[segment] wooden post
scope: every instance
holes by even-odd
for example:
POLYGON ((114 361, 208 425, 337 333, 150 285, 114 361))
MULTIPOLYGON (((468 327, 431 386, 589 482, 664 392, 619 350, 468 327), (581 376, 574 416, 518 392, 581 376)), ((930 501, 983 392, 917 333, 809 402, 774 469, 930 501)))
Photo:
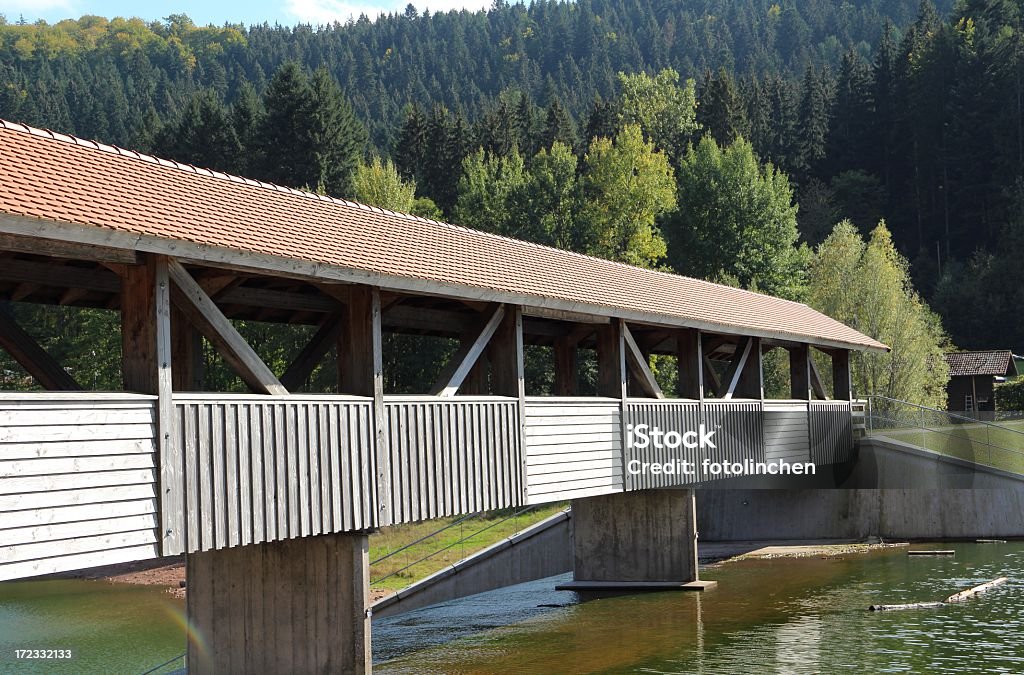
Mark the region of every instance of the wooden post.
POLYGON ((852 378, 850 364, 850 350, 842 349, 833 350, 832 357, 833 387, 833 399, 848 401, 853 399, 852 378))
POLYGON ((810 379, 809 348, 806 344, 787 348, 790 362, 791 399, 808 400, 812 399, 810 379))
POLYGON ((598 395, 626 400, 626 360, 623 330, 623 322, 614 320, 611 324, 597 326, 598 395))
POLYGON ((763 363, 760 338, 748 338, 750 342, 750 350, 745 363, 740 370, 735 395, 740 398, 764 399, 763 386, 763 363))
POLYGON ((492 338, 488 352, 491 364, 492 394, 517 398, 518 424, 517 434, 519 439, 518 448, 519 456, 510 459, 509 465, 520 468, 514 488, 514 503, 519 504, 525 503, 527 499, 525 439, 525 354, 523 332, 522 308, 518 306, 509 306, 501 322, 492 338))
POLYGON ((202 336, 194 327, 189 324, 187 316, 176 307, 172 307, 171 312, 172 350, 173 358, 172 377, 174 391, 200 391, 203 386, 203 365, 202 336))
POLYGON ((384 412, 381 307, 379 288, 360 286, 351 288, 350 303, 346 310, 346 320, 338 344, 337 353, 339 393, 373 397, 376 479, 376 522, 378 526, 391 524, 390 503, 390 469, 388 462, 384 412))
POLYGON ((554 349, 555 361, 554 383, 555 395, 560 396, 576 396, 578 391, 578 372, 577 351, 576 347, 567 336, 556 338, 554 349))
POLYGON ((47 390, 68 391, 82 390, 81 385, 29 335, 18 325, 12 316, 0 308, 0 346, 42 386, 47 390))
POLYGON ((172 386, 172 348, 170 283, 167 257, 150 255, 142 265, 126 266, 121 295, 121 312, 124 386, 126 390, 157 395, 156 433, 157 461, 160 479, 158 491, 163 556, 184 553, 184 473, 181 454, 174 442, 175 415, 172 386))
POLYGON ((510 306, 492 338, 488 351, 490 357, 492 380, 492 393, 501 396, 520 397, 524 395, 524 348, 522 326, 522 312, 519 306, 510 306))
POLYGON ((489 359, 487 354, 481 354, 478 358, 466 377, 460 389, 463 394, 470 395, 485 395, 489 393, 489 359))
POLYGON ((684 329, 676 332, 677 381, 677 397, 699 400, 703 399, 703 358, 700 333, 697 329, 684 329))

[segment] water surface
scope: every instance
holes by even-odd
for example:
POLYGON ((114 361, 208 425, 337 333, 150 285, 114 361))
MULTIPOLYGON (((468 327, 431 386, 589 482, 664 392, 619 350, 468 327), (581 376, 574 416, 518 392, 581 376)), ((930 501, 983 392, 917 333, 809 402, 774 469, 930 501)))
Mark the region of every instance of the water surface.
POLYGON ((832 559, 809 558, 738 561, 707 570, 702 576, 720 581, 718 589, 705 593, 666 593, 608 598, 582 603, 574 593, 553 591, 550 581, 499 591, 376 622, 374 642, 380 673, 707 673, 958 672, 998 673, 1024 672, 1024 542, 1001 544, 942 544, 957 551, 955 557, 908 557, 902 547, 832 559), (1000 576, 1010 576, 1010 582, 972 601, 939 609, 876 613, 866 611, 868 605, 940 600, 957 591, 1000 576), (507 610, 509 620, 502 625, 500 615, 507 610), (562 607, 536 607, 540 604, 567 605, 562 607))

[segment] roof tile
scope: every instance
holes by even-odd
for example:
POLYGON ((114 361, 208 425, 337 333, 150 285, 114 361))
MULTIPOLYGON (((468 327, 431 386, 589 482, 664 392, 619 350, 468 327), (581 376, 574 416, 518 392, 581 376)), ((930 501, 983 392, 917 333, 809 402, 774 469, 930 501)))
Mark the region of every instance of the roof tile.
POLYGON ((736 332, 748 330, 814 343, 822 341, 854 347, 885 348, 882 344, 799 303, 663 272, 639 268, 403 214, 199 168, 0 120, 0 209, 5 213, 286 258, 381 275, 385 287, 389 276, 488 289, 538 302, 548 299, 606 309, 610 315, 636 313, 655 316, 670 324, 708 324, 736 332))

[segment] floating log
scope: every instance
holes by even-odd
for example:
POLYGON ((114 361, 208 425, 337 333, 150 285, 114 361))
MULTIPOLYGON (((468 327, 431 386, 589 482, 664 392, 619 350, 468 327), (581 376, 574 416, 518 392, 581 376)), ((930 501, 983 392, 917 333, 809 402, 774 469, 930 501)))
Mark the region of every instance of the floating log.
POLYGON ((934 602, 923 602, 902 604, 880 605, 873 605, 869 606, 869 611, 885 611, 898 610, 917 609, 936 608, 940 607, 945 603, 936 601, 934 602))
POLYGON ((987 591, 1008 581, 1008 577, 1000 577, 993 580, 965 590, 950 596, 943 601, 910 603, 885 605, 869 605, 869 611, 887 611, 898 610, 939 608, 945 605, 962 602, 987 591))
POLYGON ((975 543, 981 543, 998 544, 1007 543, 1007 541, 1003 539, 977 539, 975 543))
POLYGON ((951 556, 955 555, 955 550, 908 550, 907 553, 910 556, 951 556))
POLYGON ((947 603, 958 603, 969 599, 977 595, 982 594, 993 588, 1005 583, 1008 579, 1007 577, 1000 577, 993 580, 963 591, 957 593, 948 597, 944 602, 947 603))

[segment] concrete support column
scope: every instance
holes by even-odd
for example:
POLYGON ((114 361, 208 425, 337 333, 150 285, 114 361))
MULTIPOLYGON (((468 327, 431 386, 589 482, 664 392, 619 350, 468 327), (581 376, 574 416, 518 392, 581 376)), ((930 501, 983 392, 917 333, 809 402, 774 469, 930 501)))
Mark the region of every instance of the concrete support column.
POLYGON ((361 534, 339 534, 294 539, 191 554, 187 556, 189 636, 188 653, 188 673, 332 673, 359 674, 371 671, 367 535, 361 534))
POLYGON ((574 563, 574 580, 559 589, 583 591, 618 590, 661 590, 674 589, 703 590, 714 586, 715 582, 698 581, 695 502, 693 489, 662 489, 620 493, 572 500, 574 563))

